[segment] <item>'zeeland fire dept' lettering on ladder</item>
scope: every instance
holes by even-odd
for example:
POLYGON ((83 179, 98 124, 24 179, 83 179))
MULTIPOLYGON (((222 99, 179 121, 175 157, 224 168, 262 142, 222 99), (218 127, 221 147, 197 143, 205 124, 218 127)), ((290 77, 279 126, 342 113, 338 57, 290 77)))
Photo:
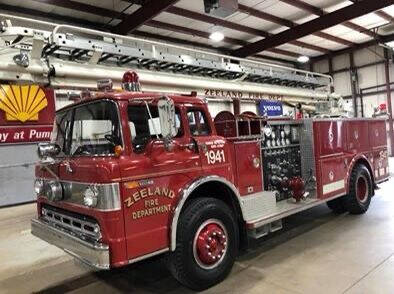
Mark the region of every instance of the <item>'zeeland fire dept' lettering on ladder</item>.
POLYGON ((51 134, 55 111, 54 94, 53 89, 47 89, 37 85, 0 85, 0 144, 31 143, 45 141, 49 141, 51 134))

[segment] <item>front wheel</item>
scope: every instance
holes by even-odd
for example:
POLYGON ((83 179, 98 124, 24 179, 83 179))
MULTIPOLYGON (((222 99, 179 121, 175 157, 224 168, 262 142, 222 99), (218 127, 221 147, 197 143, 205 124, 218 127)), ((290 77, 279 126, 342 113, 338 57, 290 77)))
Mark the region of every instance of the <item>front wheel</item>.
POLYGON ((238 250, 239 239, 238 228, 234 215, 230 208, 223 202, 219 200, 211 198, 198 198, 191 201, 184 211, 181 214, 178 224, 176 249, 169 257, 170 270, 176 279, 184 285, 194 290, 200 291, 208 288, 222 281, 230 272, 235 260, 238 250))
POLYGON ((368 210, 373 192, 373 184, 371 176, 369 171, 363 164, 359 164, 352 171, 349 183, 349 194, 343 198, 344 205, 348 211, 352 214, 363 214, 368 210))

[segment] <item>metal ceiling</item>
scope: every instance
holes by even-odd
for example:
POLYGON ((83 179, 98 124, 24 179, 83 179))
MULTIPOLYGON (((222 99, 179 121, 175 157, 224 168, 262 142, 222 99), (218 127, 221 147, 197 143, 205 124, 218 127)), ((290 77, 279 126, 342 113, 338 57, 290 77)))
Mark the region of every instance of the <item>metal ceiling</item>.
POLYGON ((350 0, 240 0, 238 11, 224 20, 204 13, 203 0, 113 0, 109 1, 89 0, 0 0, 0 11, 21 14, 56 22, 69 23, 125 34, 131 34, 194 46, 215 49, 226 53, 244 57, 251 56, 265 57, 274 61, 294 63, 299 55, 307 55, 317 60, 327 56, 332 56, 339 52, 361 47, 381 40, 385 41, 394 39, 393 32, 381 29, 394 21, 394 0, 350 0), (212 31, 220 31, 226 36, 222 42, 214 43, 208 38, 212 31))

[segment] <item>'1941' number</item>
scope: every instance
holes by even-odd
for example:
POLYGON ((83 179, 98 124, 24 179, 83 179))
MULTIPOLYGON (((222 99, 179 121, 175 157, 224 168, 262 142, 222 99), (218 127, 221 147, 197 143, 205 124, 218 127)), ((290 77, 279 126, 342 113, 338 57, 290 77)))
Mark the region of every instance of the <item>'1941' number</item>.
POLYGON ((206 152, 205 155, 207 158, 208 164, 214 164, 218 162, 219 163, 224 163, 225 161, 225 156, 223 148, 222 150, 216 150, 218 151, 211 150, 206 152))

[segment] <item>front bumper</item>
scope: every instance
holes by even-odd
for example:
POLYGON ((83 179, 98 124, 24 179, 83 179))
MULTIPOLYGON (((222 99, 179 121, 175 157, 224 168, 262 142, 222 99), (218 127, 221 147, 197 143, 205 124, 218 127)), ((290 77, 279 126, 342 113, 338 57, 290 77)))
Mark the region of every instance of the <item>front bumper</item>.
POLYGON ((62 249, 67 253, 78 259, 84 263, 97 269, 110 269, 110 261, 109 246, 105 244, 96 242, 89 242, 72 235, 65 230, 57 226, 52 225, 45 221, 40 219, 31 219, 31 233, 35 236, 45 241, 62 249))

